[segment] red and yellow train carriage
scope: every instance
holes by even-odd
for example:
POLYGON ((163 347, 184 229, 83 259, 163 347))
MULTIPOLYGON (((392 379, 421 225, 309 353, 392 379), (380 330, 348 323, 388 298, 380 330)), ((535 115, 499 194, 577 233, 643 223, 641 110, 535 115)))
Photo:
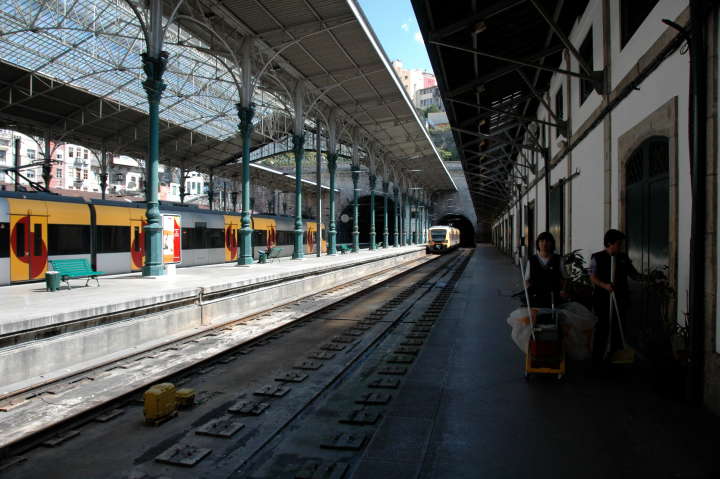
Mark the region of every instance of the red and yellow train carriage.
MULTIPOLYGON (((140 270, 144 263, 145 249, 144 226, 146 222, 144 204, 96 200, 88 201, 45 193, 25 192, 0 192, 0 284, 6 284, 43 279, 48 266, 48 260, 66 258, 86 258, 94 269, 110 273, 120 273, 140 270)), ((240 213, 220 212, 169 204, 160 204, 161 212, 180 216, 182 261, 179 267, 237 261, 239 252, 240 213)), ((259 251, 274 246, 283 246, 282 256, 291 256, 294 242, 294 218, 268 215, 257 215, 252 218, 253 238, 253 256, 257 259, 259 251)), ((317 223, 303 220, 305 254, 312 254, 315 250, 317 223)), ((325 230, 323 226, 321 250, 326 253, 325 230)))

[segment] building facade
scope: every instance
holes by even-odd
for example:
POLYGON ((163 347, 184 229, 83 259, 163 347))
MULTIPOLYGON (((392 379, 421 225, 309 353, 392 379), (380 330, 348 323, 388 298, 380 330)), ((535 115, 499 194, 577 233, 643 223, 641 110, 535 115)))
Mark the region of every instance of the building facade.
MULTIPOLYGON (((549 191, 546 187, 544 164, 538 153, 529 153, 528 183, 516 184, 517 196, 493 226, 493 241, 517 260, 533 252, 535 236, 543 230, 553 233, 562 253, 578 250, 587 263, 592 253, 603 249, 603 233, 613 227, 627 233, 626 249, 636 268, 643 273, 667 276, 669 313, 662 311, 651 287, 637 282, 631 285, 633 308, 628 325, 635 336, 662 326, 663 317, 669 315, 674 354, 681 356, 691 348, 689 294, 691 290, 692 192, 690 101, 690 56, 686 43, 676 41, 677 32, 662 21, 667 18, 679 25, 689 25, 689 1, 669 0, 642 2, 590 0, 584 13, 577 21, 568 38, 597 72, 605 70, 609 89, 601 95, 578 78, 556 73, 535 116, 542 121, 552 119, 546 106, 554 106, 556 115, 568 123, 567 133, 545 125, 535 125, 534 133, 549 150, 549 191)), ((708 136, 706 158, 700 159, 706 169, 705 242, 708 246, 704 252, 705 318, 695 319, 704 322, 704 399, 707 406, 720 415, 720 314, 718 288, 719 257, 718 214, 718 127, 718 9, 707 20, 707 91, 703 91, 708 112, 704 127, 708 136)), ((566 50, 559 68, 579 72, 578 61, 566 50)))

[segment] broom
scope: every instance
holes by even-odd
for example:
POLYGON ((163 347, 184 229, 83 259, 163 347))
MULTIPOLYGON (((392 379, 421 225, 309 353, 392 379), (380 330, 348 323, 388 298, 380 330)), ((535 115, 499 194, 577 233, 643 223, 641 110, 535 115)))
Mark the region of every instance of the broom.
MULTIPOLYGON (((619 308, 617 302, 616 296, 614 291, 610 292, 609 323, 609 328, 607 345, 606 350, 606 356, 609 354, 611 346, 612 334, 612 328, 613 308, 617 316, 617 320, 623 349, 613 352, 610 358, 610 362, 613 364, 633 364, 635 360, 635 351, 626 345, 624 334, 619 308)), ((611 255, 611 283, 614 284, 615 280, 615 257, 611 255)))

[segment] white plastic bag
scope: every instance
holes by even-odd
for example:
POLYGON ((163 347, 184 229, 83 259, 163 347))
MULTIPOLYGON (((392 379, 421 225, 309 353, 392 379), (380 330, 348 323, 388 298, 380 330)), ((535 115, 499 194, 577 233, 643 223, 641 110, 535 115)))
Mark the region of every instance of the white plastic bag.
POLYGON ((589 359, 592 354, 592 340, 594 327, 597 321, 596 315, 579 303, 575 302, 569 302, 558 307, 562 318, 563 345, 566 354, 570 359, 579 360, 589 359))
MULTIPOLYGON (((513 340, 520 350, 527 354, 528 346, 531 335, 531 330, 530 321, 528 315, 528 307, 522 307, 513 311, 507 319, 506 321, 512 329, 511 336, 513 340)), ((531 308, 533 316, 544 312, 552 312, 552 309, 538 308, 531 308)))
MULTIPOLYGON (((591 357, 593 329, 597 320, 594 314, 579 303, 572 302, 561 305, 557 309, 561 326, 564 350, 568 358, 576 360, 583 360, 591 357)), ((531 335, 531 329, 527 307, 522 307, 513 311, 509 316, 506 321, 512 329, 511 334, 512 339, 521 351, 527 355, 528 346, 531 335)), ((540 308, 532 308, 533 315, 545 312, 550 312, 553 310, 540 308)))
POLYGON ((512 339, 515 343, 523 352, 527 354, 530 335, 530 323, 528 315, 528 309, 524 307, 514 310, 509 316, 506 321, 512 329, 511 334, 512 339))

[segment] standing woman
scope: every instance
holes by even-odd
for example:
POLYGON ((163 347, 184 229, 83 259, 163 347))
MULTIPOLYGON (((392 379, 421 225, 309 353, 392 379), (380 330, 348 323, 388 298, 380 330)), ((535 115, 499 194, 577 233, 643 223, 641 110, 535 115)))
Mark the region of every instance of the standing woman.
POLYGON ((548 308, 560 302, 561 298, 565 297, 566 272, 562 264, 562 259, 560 255, 555 253, 555 240, 551 233, 544 232, 537 236, 536 245, 537 253, 529 257, 525 271, 525 280, 532 307, 543 307, 548 308))

